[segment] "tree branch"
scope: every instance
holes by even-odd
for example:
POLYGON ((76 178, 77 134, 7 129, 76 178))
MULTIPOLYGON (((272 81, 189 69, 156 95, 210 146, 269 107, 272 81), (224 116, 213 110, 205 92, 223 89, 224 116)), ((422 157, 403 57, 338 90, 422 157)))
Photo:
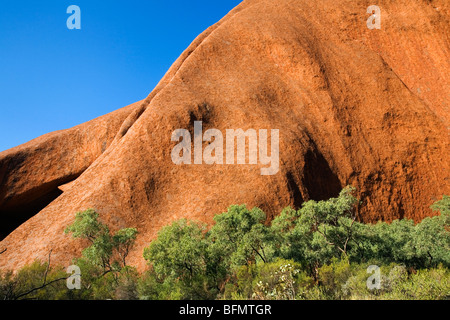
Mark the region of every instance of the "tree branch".
POLYGON ((356 219, 356 215, 352 220, 352 221, 349 227, 348 228, 348 232, 346 240, 344 244, 344 250, 343 252, 346 256, 347 246, 348 242, 352 235, 352 227, 356 219))
POLYGON ((20 298, 28 295, 34 292, 44 288, 56 282, 63 280, 67 280, 70 276, 59 278, 51 281, 47 283, 47 279, 48 273, 50 269, 50 263, 52 250, 50 250, 48 258, 48 261, 47 266, 45 271, 42 285, 38 287, 36 287, 24 293, 18 295, 14 297, 14 300, 18 300, 20 298))
POLYGON ((266 261, 262 255, 260 254, 258 250, 256 250, 251 244, 251 247, 259 256, 263 261, 265 264, 266 261))
POLYGON ((317 228, 317 232, 323 236, 328 245, 336 246, 334 243, 330 242, 329 241, 325 233, 320 231, 319 228, 317 228))
POLYGON ((34 292, 44 288, 56 282, 63 280, 67 280, 70 276, 66 277, 64 277, 53 280, 38 287, 32 289, 27 292, 24 293, 17 296, 15 296, 14 300, 18 300, 20 298, 30 294, 34 292))

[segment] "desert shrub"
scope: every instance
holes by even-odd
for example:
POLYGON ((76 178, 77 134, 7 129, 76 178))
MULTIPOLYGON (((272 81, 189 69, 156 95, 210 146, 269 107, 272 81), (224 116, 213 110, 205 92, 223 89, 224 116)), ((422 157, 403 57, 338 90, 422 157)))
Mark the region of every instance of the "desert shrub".
POLYGON ((85 211, 76 213, 75 221, 65 229, 65 233, 72 233, 73 238, 87 239, 91 245, 83 250, 81 258, 92 264, 101 268, 104 273, 117 271, 126 266, 126 258, 135 241, 137 234, 137 230, 133 228, 127 228, 119 230, 112 236, 107 225, 98 220, 99 216, 97 212, 91 208, 85 211))
POLYGON ((164 287, 170 284, 178 289, 181 293, 181 299, 204 299, 213 297, 217 294, 214 281, 214 276, 210 274, 212 260, 209 259, 208 249, 208 243, 205 237, 205 231, 202 225, 184 220, 180 220, 169 226, 164 227, 158 234, 157 239, 152 242, 144 251, 144 257, 151 265, 154 273, 164 287))
MULTIPOLYGON (((410 277, 417 269, 434 268, 439 264, 448 269, 449 263, 449 198, 445 196, 432 207, 441 211, 440 215, 424 219, 421 223, 415 224, 411 219, 396 220, 391 223, 364 224, 356 221, 354 209, 358 201, 352 194, 354 189, 348 186, 342 190, 337 198, 332 198, 326 201, 307 201, 299 211, 287 207, 272 222, 270 226, 265 225, 265 214, 259 208, 247 209, 245 205, 229 207, 228 211, 214 217, 215 224, 208 232, 204 226, 183 220, 166 227, 144 252, 144 256, 152 267, 154 274, 147 281, 164 291, 170 283, 177 293, 176 297, 191 298, 260 299, 296 298, 301 299, 377 299, 394 294, 401 284, 411 283, 410 277), (286 272, 283 279, 294 279, 287 269, 276 270, 278 261, 290 260, 301 277, 316 285, 291 288, 276 277, 286 272), (368 290, 366 283, 368 277, 367 268, 369 264, 382 265, 381 289, 368 290)), ((161 298, 151 289, 143 289, 143 296, 161 298)))
POLYGON ((416 224, 411 220, 404 219, 386 223, 364 224, 356 221, 354 209, 358 200, 352 195, 354 188, 348 187, 342 190, 338 197, 323 201, 307 201, 298 211, 287 207, 267 226, 264 211, 257 208, 249 209, 244 205, 234 205, 214 218, 215 223, 208 231, 205 225, 187 220, 177 221, 163 228, 143 252, 150 268, 142 274, 126 264, 126 259, 136 239, 137 229, 127 228, 111 233, 108 226, 100 221, 97 213, 91 209, 76 214, 75 221, 65 229, 74 237, 87 240, 90 244, 74 262, 82 271, 82 290, 68 290, 64 281, 68 276, 64 268, 37 261, 15 273, 0 271, 0 299, 112 299, 129 300, 134 299, 169 300, 192 299, 361 299, 450 299, 450 197, 445 196, 431 207, 440 213, 416 224), (380 288, 368 289, 369 274, 366 268, 370 265, 380 265, 380 288))
POLYGON ((405 266, 398 265, 394 264, 385 265, 380 267, 380 275, 381 281, 379 289, 369 289, 366 284, 368 277, 366 270, 367 265, 353 265, 351 275, 342 286, 342 297, 346 299, 355 300, 431 300, 448 299, 450 295, 450 275, 449 270, 441 265, 436 268, 429 269, 413 270, 410 273, 405 266))
POLYGON ((260 300, 292 300, 296 299, 297 295, 302 293, 301 289, 312 283, 312 280, 300 269, 300 265, 291 260, 276 259, 277 261, 259 266, 258 272, 253 283, 253 291, 252 298, 260 300))
POLYGON ((3 300, 9 300, 13 299, 16 285, 14 281, 14 275, 12 271, 8 270, 9 271, 0 271, 0 299, 3 300))
POLYGON ((114 299, 119 300, 138 300, 139 298, 138 287, 138 283, 140 275, 135 268, 127 266, 121 270, 120 275, 117 280, 117 284, 114 289, 115 289, 114 294, 114 299))
POLYGON ((44 263, 36 259, 32 264, 24 266, 15 275, 11 272, 3 272, 0 276, 0 296, 2 300, 58 300, 71 298, 71 292, 67 288, 66 283, 67 273, 61 268, 48 266, 47 262, 44 263))
MULTIPOLYGON (((365 243, 364 256, 368 259, 378 261, 379 264, 388 264, 393 262, 417 269, 436 267, 441 264, 449 268, 450 264, 450 214, 444 212, 437 216, 429 217, 416 224, 411 220, 406 219, 396 220, 391 223, 382 222, 372 225, 368 224, 366 225, 358 224, 360 229, 360 234, 359 238, 365 243)), ((356 262, 362 262, 363 260, 356 260, 356 262)))
POLYGON ((407 219, 395 220, 390 223, 380 222, 373 224, 364 224, 356 221, 353 210, 357 200, 352 196, 353 188, 348 187, 343 189, 337 198, 317 202, 309 201, 303 204, 300 210, 286 209, 272 221, 271 230, 275 248, 275 255, 287 259, 293 259, 309 269, 310 274, 317 278, 318 269, 323 265, 330 263, 335 258, 345 257, 352 263, 363 263, 369 261, 375 261, 379 264, 389 264, 393 262, 417 269, 435 267, 442 263, 445 267, 450 267, 450 198, 446 196, 431 207, 435 210, 439 210, 441 214, 433 217, 429 217, 417 224, 407 219))
POLYGON ((226 272, 249 263, 262 263, 270 261, 272 258, 271 246, 272 236, 269 229, 264 224, 266 217, 265 213, 261 210, 257 208, 247 209, 245 205, 235 205, 229 207, 228 211, 218 215, 214 218, 215 223, 208 233, 207 237, 209 244, 209 248, 210 256, 219 260, 226 272))
POLYGON ((99 215, 94 209, 89 209, 81 212, 77 212, 74 222, 65 229, 65 233, 72 233, 73 238, 87 239, 90 244, 87 248, 83 249, 81 258, 74 259, 74 264, 80 267, 82 276, 82 290, 75 293, 79 299, 115 299, 118 292, 120 299, 129 298, 137 298, 137 290, 131 282, 132 277, 136 278, 134 268, 127 266, 126 259, 130 250, 134 244, 137 234, 137 230, 133 228, 126 228, 118 230, 115 234, 111 234, 108 226, 99 220, 99 215))
POLYGON ((223 291, 225 286, 234 272, 242 266, 250 264, 267 262, 271 259, 270 248, 270 234, 268 228, 264 226, 265 214, 257 208, 250 210, 243 206, 231 206, 228 211, 214 217, 216 223, 209 231, 202 225, 184 220, 176 221, 172 225, 164 227, 158 234, 157 238, 144 251, 144 258, 148 261, 157 277, 162 282, 175 284, 184 299, 198 299, 213 298, 223 291))
POLYGON ((236 270, 234 276, 225 288, 223 298, 238 300, 244 299, 267 300, 293 300, 308 287, 313 285, 312 279, 307 276, 305 272, 301 270, 300 264, 296 263, 292 260, 276 259, 275 261, 261 264, 251 264, 243 266, 236 270))
POLYGON ((336 258, 332 259, 331 263, 323 266, 318 270, 318 281, 322 288, 324 293, 328 296, 334 299, 341 299, 345 296, 342 291, 342 287, 346 282, 351 275, 352 272, 350 264, 346 257, 340 260, 336 258))
POLYGON ((161 279, 154 271, 152 267, 142 275, 138 281, 137 286, 138 293, 139 299, 144 300, 180 300, 184 298, 185 294, 181 285, 180 286, 180 282, 175 279, 169 278, 161 279))
POLYGON ((448 269, 441 266, 436 268, 417 270, 417 271, 394 281, 390 279, 392 282, 388 291, 379 298, 383 299, 404 300, 446 300, 450 299, 450 273, 448 269))
POLYGON ((351 258, 358 247, 356 243, 357 239, 357 235, 354 230, 355 222, 356 219, 354 210, 357 200, 352 194, 355 189, 347 187, 342 190, 337 198, 332 198, 326 201, 321 201, 317 202, 312 200, 304 203, 301 209, 297 211, 290 208, 284 209, 280 216, 276 217, 272 222, 271 229, 277 242, 275 245, 276 249, 276 255, 286 259, 293 259, 309 269, 310 274, 317 278, 318 267, 330 262, 334 258, 340 258, 342 254, 351 258))

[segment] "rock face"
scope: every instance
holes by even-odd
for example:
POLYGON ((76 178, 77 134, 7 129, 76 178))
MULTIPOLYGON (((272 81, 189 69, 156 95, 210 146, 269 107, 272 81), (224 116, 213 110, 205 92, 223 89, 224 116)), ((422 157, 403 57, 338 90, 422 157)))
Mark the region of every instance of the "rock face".
POLYGON ((111 144, 125 120, 133 110, 139 107, 139 102, 122 109, 70 129, 51 133, 40 137, 22 145, 0 153, 0 217, 1 221, 0 230, 0 235, 2 239, 10 232, 23 222, 42 209, 61 194, 67 184, 80 176, 111 144))
POLYGON ((111 228, 136 227, 140 233, 129 261, 141 269, 146 265, 141 253, 161 227, 183 217, 211 223, 214 215, 223 212, 231 203, 262 207, 270 219, 288 205, 299 207, 304 200, 334 197, 347 184, 355 186, 362 204, 358 210, 359 220, 368 222, 408 217, 417 221, 433 214, 429 208, 434 201, 450 191, 449 88, 449 1, 378 1, 381 11, 381 29, 367 29, 369 1, 245 0, 220 21, 200 35, 179 58, 151 94, 144 100, 72 129, 50 134, 0 154, 0 218, 3 235, 9 234, 0 244, 0 250, 7 249, 0 257, 0 268, 16 269, 36 259, 44 259, 52 248, 52 262, 66 264, 80 254, 81 244, 62 232, 73 220, 77 211, 94 208, 111 228), (170 141, 174 129, 188 129, 192 134, 195 120, 203 122, 203 130, 215 128, 225 133, 227 129, 279 129, 279 172, 274 175, 261 175, 262 164, 219 165, 197 164, 174 165, 170 156, 177 142, 170 141))

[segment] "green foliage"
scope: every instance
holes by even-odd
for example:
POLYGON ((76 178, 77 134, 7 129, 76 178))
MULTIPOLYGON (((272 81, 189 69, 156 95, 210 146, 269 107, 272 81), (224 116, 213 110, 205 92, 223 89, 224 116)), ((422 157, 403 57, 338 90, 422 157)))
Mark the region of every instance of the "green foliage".
POLYGON ((90 244, 75 261, 82 273, 82 290, 68 290, 63 279, 68 276, 61 267, 50 268, 47 264, 37 261, 14 274, 6 271, 0 273, 0 299, 145 299, 158 300, 203 299, 393 299, 450 299, 450 197, 446 196, 431 206, 439 214, 415 224, 412 220, 402 219, 389 223, 363 224, 355 220, 355 206, 358 201, 352 194, 355 189, 348 187, 341 191, 338 197, 323 201, 308 201, 298 210, 287 207, 267 226, 264 211, 257 208, 249 209, 244 205, 233 205, 225 212, 214 218, 215 223, 208 231, 205 225, 187 220, 176 221, 160 230, 157 237, 143 252, 150 268, 142 275, 126 264, 126 258, 136 239, 137 230, 132 228, 121 229, 112 234, 107 225, 101 222, 97 213, 91 209, 76 214, 75 221, 65 230, 74 237, 87 240, 90 244), (371 290, 367 285, 369 265, 380 265, 380 288, 371 290))
MULTIPOLYGON (((366 285, 367 276, 366 269, 367 265, 362 265, 354 264, 352 267, 352 272, 349 278, 342 285, 339 294, 341 298, 356 300, 448 300, 450 297, 450 273, 448 268, 445 268, 441 265, 436 268, 415 270, 409 273, 404 266, 393 264, 386 265, 381 267, 381 289, 369 290, 366 285)), ((335 296, 330 298, 337 298, 335 296)))
POLYGON ((417 260, 419 260, 418 265, 426 267, 435 267, 441 263, 449 267, 450 265, 450 231, 449 227, 450 219, 450 213, 443 213, 439 216, 425 218, 422 222, 416 225, 413 235, 413 249, 417 260))
POLYGON ((65 233, 70 233, 71 231, 73 237, 76 238, 89 239, 92 243, 97 238, 106 233, 109 233, 109 230, 107 226, 101 223, 98 219, 99 215, 94 209, 89 209, 82 212, 77 212, 75 220, 72 224, 65 229, 65 233))
POLYGON ((312 284, 312 279, 308 277, 305 273, 300 270, 301 266, 292 260, 277 259, 275 262, 267 263, 259 266, 254 280, 253 281, 253 292, 251 298, 259 300, 294 300, 299 293, 302 292, 302 288, 312 284))
POLYGON ((440 211, 442 215, 446 215, 448 217, 449 214, 450 216, 450 196, 446 195, 444 195, 442 199, 442 200, 437 201, 430 207, 435 211, 440 211))
POLYGON ((185 298, 181 282, 177 281, 176 279, 168 278, 163 279, 158 276, 154 270, 151 268, 143 274, 138 281, 137 287, 138 295, 141 300, 181 300, 185 298))
POLYGON ((449 214, 444 213, 438 216, 428 217, 416 224, 411 220, 396 220, 389 224, 384 222, 380 222, 374 225, 361 225, 359 229, 361 233, 360 239, 365 239, 365 257, 379 262, 384 264, 392 262, 400 263, 417 269, 423 268, 436 267, 441 264, 449 268, 450 264, 450 245, 449 214))
POLYGON ((305 290, 313 285, 313 281, 305 272, 301 270, 301 265, 292 260, 276 259, 275 261, 261 264, 251 264, 246 266, 242 266, 236 270, 234 277, 226 285, 223 298, 228 299, 240 300, 245 299, 268 300, 293 300, 305 290))
POLYGON ((353 188, 347 187, 341 191, 338 198, 333 198, 326 201, 309 201, 303 204, 302 208, 297 212, 290 208, 284 209, 280 216, 274 219, 271 229, 278 241, 278 255, 286 259, 293 259, 308 267, 317 279, 317 268, 328 262, 333 258, 338 258, 342 255, 346 256, 355 254, 357 246, 356 242, 357 238, 354 229, 355 221, 354 208, 358 200, 352 196, 353 188))
MULTIPOLYGON (((230 299, 340 299, 355 298, 374 299, 400 295, 397 291, 400 285, 414 287, 417 280, 406 271, 438 267, 449 268, 449 198, 445 196, 432 207, 441 211, 441 215, 425 219, 416 225, 412 220, 396 220, 391 223, 363 224, 356 221, 354 209, 358 201, 352 194, 354 189, 348 186, 335 198, 324 201, 307 201, 299 211, 287 207, 272 222, 270 226, 265 225, 265 214, 258 207, 248 211, 245 205, 231 206, 228 211, 215 217, 215 224, 207 233, 204 227, 184 220, 165 228, 145 252, 144 256, 154 268, 149 281, 165 293, 169 283, 176 289, 176 296, 164 295, 171 298, 182 297, 192 298, 192 288, 201 288, 212 296, 230 299), (383 266, 383 284, 380 290, 371 291, 367 289, 366 282, 368 275, 366 271, 369 262, 383 266)), ((445 285, 427 296, 445 297, 445 285)), ((146 297, 162 298, 154 292, 147 292, 146 297)), ((441 273, 434 271, 436 276, 441 273)))
POLYGON ((5 300, 19 300, 23 299, 32 300, 53 300, 70 299, 72 296, 70 290, 67 290, 65 278, 68 276, 62 268, 52 268, 46 263, 36 260, 35 262, 20 269, 16 275, 11 272, 5 272, 0 275, 0 299, 5 300))
POLYGON ((401 300, 450 300, 450 273, 448 269, 440 266, 438 268, 417 270, 417 272, 409 275, 407 279, 403 281, 397 281, 392 287, 390 291, 380 298, 386 299, 401 300))
POLYGON ((74 238, 88 239, 91 245, 83 250, 82 254, 82 258, 85 262, 101 268, 104 273, 115 271, 120 271, 120 269, 126 267, 126 258, 136 239, 137 234, 137 230, 133 228, 128 228, 119 230, 112 236, 107 225, 98 220, 98 214, 94 209, 89 209, 85 211, 76 213, 75 221, 65 229, 65 233, 71 233, 74 238))
MULTIPOLYGON (((151 280, 155 282, 158 278, 164 288, 170 283, 176 287, 181 293, 182 299, 204 299, 214 295, 214 289, 210 285, 211 280, 209 271, 211 262, 207 249, 208 245, 207 240, 204 235, 206 231, 202 225, 184 220, 180 220, 169 226, 163 228, 158 234, 158 238, 150 244, 150 246, 144 250, 144 258, 152 264, 155 279, 151 280)), ((172 298, 170 296, 163 298, 172 298)))
POLYGON ((73 223, 65 229, 65 233, 72 233, 73 238, 87 239, 91 244, 82 251, 82 257, 74 260, 74 264, 80 267, 82 276, 82 291, 76 292, 78 299, 97 299, 132 298, 137 299, 137 290, 136 283, 137 275, 134 268, 127 266, 126 259, 130 250, 134 244, 137 236, 137 230, 133 228, 127 228, 121 229, 112 235, 108 226, 100 221, 98 213, 93 208, 82 212, 78 212, 73 223))
POLYGON ((170 283, 178 288, 183 299, 195 299, 208 297, 213 298, 220 292, 234 270, 240 266, 260 262, 267 262, 270 257, 266 244, 269 240, 269 230, 262 224, 265 220, 265 215, 261 210, 256 208, 249 210, 243 205, 240 206, 231 206, 228 211, 215 217, 215 224, 207 233, 204 226, 184 220, 177 221, 161 230, 156 240, 151 243, 149 247, 144 250, 144 257, 152 266, 157 279, 164 285, 170 283))
POLYGON ((15 288, 14 275, 12 271, 4 271, 0 272, 0 299, 3 300, 12 300, 14 297, 15 292, 15 288))
POLYGON ((82 257, 73 261, 81 269, 82 285, 81 290, 69 290, 65 282, 69 276, 63 267, 50 267, 48 263, 43 263, 36 261, 32 264, 23 268, 16 274, 9 272, 0 273, 0 296, 4 299, 43 299, 47 300, 62 299, 138 299, 138 290, 137 286, 139 275, 135 269, 126 265, 126 258, 135 241, 137 233, 136 229, 128 228, 119 230, 112 236, 108 226, 99 221, 99 216, 94 210, 90 209, 85 211, 76 213, 75 221, 64 232, 72 234, 74 238, 88 239, 90 245, 82 251, 82 257))
POLYGON ((446 196, 431 207, 442 212, 439 216, 425 218, 422 222, 416 224, 411 220, 406 219, 393 221, 392 223, 380 222, 376 224, 365 224, 355 221, 353 209, 357 201, 352 195, 353 189, 347 186, 340 194, 338 198, 318 202, 310 201, 304 203, 301 209, 297 211, 287 208, 272 223, 271 229, 278 241, 277 246, 277 255, 287 259, 294 259, 310 269, 311 273, 317 277, 317 271, 320 266, 331 262, 333 258, 343 257, 351 262, 377 261, 382 264, 394 262, 404 264, 409 267, 418 268, 436 267, 441 263, 445 266, 450 267, 450 231, 449 227, 450 217, 450 198, 446 196))
POLYGON ((150 244, 150 246, 144 250, 144 258, 149 261, 153 262, 153 267, 156 273, 166 277, 172 277, 186 279, 190 279, 197 273, 205 273, 206 244, 204 239, 202 226, 195 223, 189 223, 185 220, 180 220, 169 226, 164 227, 158 234, 158 238, 150 244))
POLYGON ((83 287, 80 293, 82 295, 79 299, 100 300, 104 300, 108 299, 115 300, 137 300, 138 296, 137 283, 140 276, 134 268, 128 266, 121 269, 120 272, 112 272, 99 276, 85 277, 86 273, 83 273, 86 269, 82 268, 82 276, 83 274, 82 283, 83 287))
POLYGON ((131 248, 134 244, 138 233, 136 228, 125 228, 117 231, 112 238, 112 247, 116 249, 118 255, 123 268, 126 266, 126 258, 131 248))
POLYGON ((208 233, 207 237, 210 244, 209 250, 212 256, 221 259, 227 270, 247 264, 250 262, 266 262, 271 258, 269 250, 271 238, 268 228, 263 224, 266 218, 265 214, 262 210, 255 208, 248 210, 245 205, 234 205, 229 208, 227 212, 218 215, 214 218, 215 224, 208 233))
POLYGON ((330 264, 322 266, 318 271, 318 276, 319 282, 323 288, 323 292, 326 296, 331 297, 335 299, 342 299, 343 297, 341 289, 342 286, 350 276, 352 271, 349 261, 345 259, 340 260, 336 258, 333 258, 330 264))

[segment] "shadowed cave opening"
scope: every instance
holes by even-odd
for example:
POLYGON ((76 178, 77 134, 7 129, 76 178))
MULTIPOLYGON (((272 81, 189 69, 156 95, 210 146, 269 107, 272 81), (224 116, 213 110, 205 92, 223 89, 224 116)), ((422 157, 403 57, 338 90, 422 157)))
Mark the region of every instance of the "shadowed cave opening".
POLYGON ((7 208, 0 210, 1 223, 0 226, 0 241, 2 240, 23 223, 35 215, 43 209, 49 204, 61 195, 63 192, 56 187, 50 191, 34 200, 30 202, 26 203, 22 203, 17 205, 13 207, 7 208))
POLYGON ((302 183, 308 192, 310 200, 317 200, 315 201, 326 200, 338 196, 343 187, 337 176, 331 168, 328 162, 320 152, 317 149, 313 150, 308 150, 305 156, 305 160, 304 173, 302 183))
MULTIPOLYGON (((12 203, 5 206, 0 209, 0 241, 7 237, 12 232, 22 224, 34 216, 59 197, 63 192, 57 187, 62 184, 56 181, 49 186, 47 185, 43 190, 35 191, 21 197, 21 199, 17 199, 12 203)), ((71 177, 70 181, 74 181, 73 177, 71 177)))
POLYGON ((293 200, 293 205, 295 209, 299 209, 305 201, 312 200, 318 201, 323 200, 327 200, 338 196, 343 187, 338 177, 331 168, 328 162, 320 152, 316 149, 312 150, 308 150, 304 156, 305 164, 303 170, 303 174, 301 178, 296 174, 289 172, 286 175, 287 187, 289 191, 290 195, 293 200))

